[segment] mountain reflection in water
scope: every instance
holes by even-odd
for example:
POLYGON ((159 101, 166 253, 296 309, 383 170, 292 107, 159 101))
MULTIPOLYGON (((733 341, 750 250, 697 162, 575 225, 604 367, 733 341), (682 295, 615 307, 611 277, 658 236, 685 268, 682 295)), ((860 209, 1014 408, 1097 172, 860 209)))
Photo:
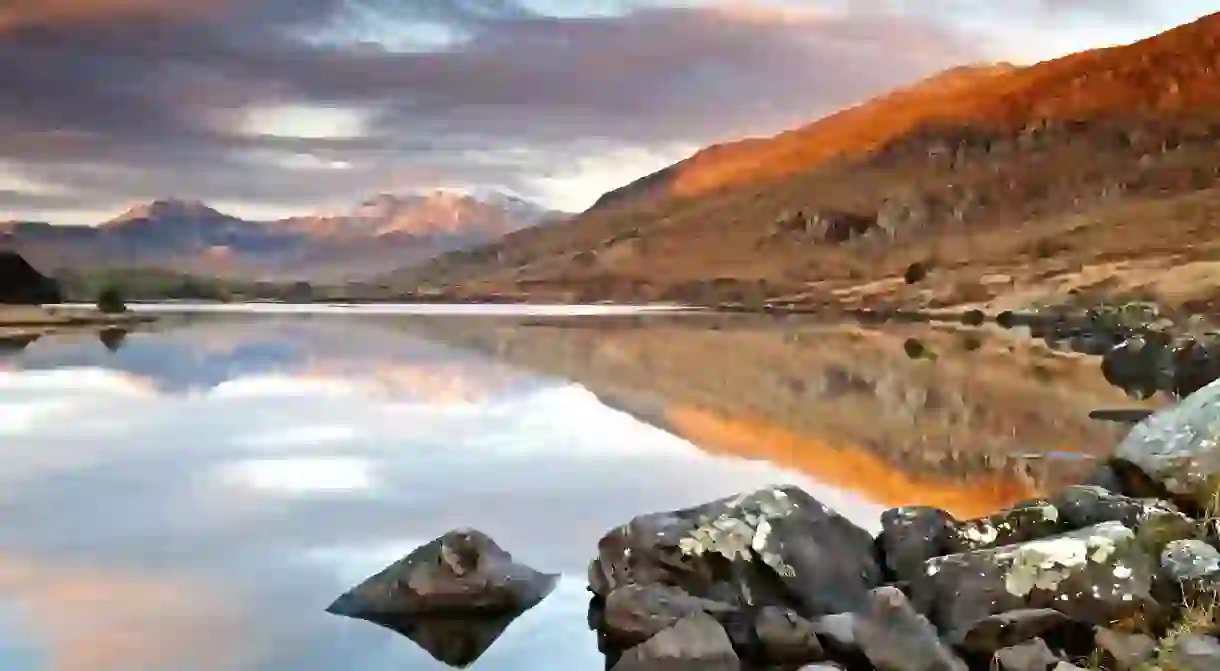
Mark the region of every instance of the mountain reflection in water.
POLYGON ((709 454, 687 441, 607 406, 584 386, 478 353, 412 336, 416 323, 369 316, 223 316, 129 333, 112 351, 95 335, 47 336, 0 357, 0 429, 7 451, 0 468, 0 504, 15 522, 0 529, 0 669, 195 670, 446 669, 435 657, 472 658, 494 638, 470 668, 582 671, 605 666, 587 622, 586 567, 602 534, 638 513, 682 507, 774 483, 794 483, 871 530, 882 507, 868 496, 841 489, 790 467, 709 454), (433 537, 465 525, 483 530, 525 564, 563 576, 554 593, 492 637, 487 630, 411 630, 406 638, 379 626, 332 616, 323 610, 339 593, 433 537))

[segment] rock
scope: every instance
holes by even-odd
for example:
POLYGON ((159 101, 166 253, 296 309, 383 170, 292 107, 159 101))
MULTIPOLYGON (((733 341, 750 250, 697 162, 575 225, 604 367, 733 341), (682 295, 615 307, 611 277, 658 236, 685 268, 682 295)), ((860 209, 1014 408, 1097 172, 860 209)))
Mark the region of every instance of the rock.
POLYGON ((545 598, 555 586, 559 576, 540 573, 516 562, 489 537, 475 530, 450 531, 416 550, 342 595, 326 609, 329 613, 378 622, 406 617, 427 616, 486 616, 524 612, 545 598))
POLYGON ((995 653, 993 661, 997 671, 1046 671, 1061 661, 1050 649, 1042 639, 1036 638, 1020 644, 999 650, 995 653))
POLYGON ((1074 664, 1062 661, 1053 667, 1051 671, 1089 671, 1074 664))
POLYGON ((1158 594, 1163 600, 1193 603, 1204 597, 1212 597, 1220 587, 1220 551, 1205 542, 1195 539, 1170 541, 1164 548, 1160 557, 1160 577, 1165 586, 1162 593, 1158 594))
POLYGON ((1057 508, 1049 502, 1040 500, 1022 503, 984 518, 959 522, 954 532, 949 535, 947 550, 951 553, 957 553, 1012 544, 1046 537, 1065 531, 1067 527, 1057 508))
POLYGON ((836 210, 825 210, 814 214, 809 218, 807 229, 813 233, 821 241, 833 244, 841 244, 860 237, 877 227, 877 219, 875 215, 871 216, 836 210))
POLYGON ((967 652, 986 657, 1001 649, 1017 645, 1026 641, 1073 627, 1074 623, 1069 617, 1058 611, 1048 608, 1014 610, 982 618, 966 629, 959 630, 952 640, 955 646, 967 652))
POLYGON ((825 653, 819 641, 813 624, 788 609, 770 606, 761 609, 756 618, 755 629, 763 661, 775 664, 798 664, 819 661, 825 659, 825 653))
POLYGON ((855 615, 848 613, 839 613, 820 617, 814 621, 814 629, 817 634, 837 648, 846 649, 854 649, 856 645, 854 626, 855 615))
POLYGON ((1135 427, 1117 448, 1111 460, 1112 464, 1133 466, 1176 498, 1198 510, 1204 510, 1211 504, 1216 494, 1216 482, 1220 480, 1220 444, 1215 437, 1220 421, 1220 382, 1213 382, 1175 405, 1159 411, 1135 427))
POLYGON ((1131 634, 1119 632, 1107 628, 1097 627, 1094 639, 1097 649, 1102 653, 1105 666, 1116 671, 1133 671, 1154 657, 1158 643, 1152 637, 1142 634, 1131 634))
POLYGON ((824 614, 854 611, 865 602, 868 591, 880 583, 880 568, 877 563, 872 536, 797 487, 768 488, 682 510, 641 516, 603 536, 598 545, 598 557, 589 565, 590 590, 603 597, 622 585, 664 584, 679 587, 690 595, 745 609, 762 605, 785 605, 808 619, 824 614))
POLYGON ((1136 541, 1135 532, 1118 522, 1109 522, 1040 540, 934 558, 925 562, 925 571, 910 583, 910 593, 917 610, 930 616, 934 624, 954 638, 963 638, 985 618, 1012 610, 1043 608, 1055 609, 1080 622, 1104 626, 1143 611, 1160 611, 1150 592, 1155 571, 1153 558, 1136 541))
POLYGON ((1139 538, 1158 548, 1171 541, 1192 537, 1198 532, 1198 524, 1168 503, 1155 499, 1140 499, 1124 496, 1098 486, 1075 485, 1064 488, 1051 497, 1052 504, 1058 509, 1062 518, 1071 528, 1078 529, 1107 522, 1118 522, 1136 531, 1139 538))
POLYGON ((853 635, 859 648, 874 666, 881 671, 924 671, 934 669, 938 671, 967 671, 967 666, 950 648, 941 641, 935 628, 925 617, 917 613, 900 590, 889 586, 877 588, 870 593, 870 602, 866 610, 854 619, 853 635))
POLYGON ((1140 399, 1152 397, 1160 387, 1160 381, 1169 353, 1167 348, 1144 336, 1134 336, 1117 345, 1102 356, 1101 369, 1104 377, 1107 381, 1130 395, 1140 399))
POLYGON ((705 612, 713 615, 726 613, 735 610, 732 606, 691 596, 678 588, 662 585, 625 585, 612 591, 606 599, 602 613, 603 621, 601 629, 614 644, 629 647, 641 643, 686 617, 705 612))
POLYGON ((830 662, 820 662, 818 663, 803 666, 797 671, 843 671, 843 667, 836 663, 830 662))
POLYGON ((1162 668, 1168 671, 1214 671, 1220 668, 1220 641, 1211 636, 1195 634, 1189 634, 1175 640, 1166 652, 1162 653, 1162 668))
POLYGON ((611 671, 740 671, 741 664, 733 649, 732 643, 720 624, 709 615, 700 613, 681 619, 671 627, 660 632, 643 643, 625 652, 613 667, 611 671))
POLYGON ((921 506, 908 506, 885 511, 881 517, 882 530, 877 540, 886 571, 897 580, 908 580, 922 570, 924 562, 928 559, 949 553, 949 538, 955 531, 956 520, 948 513, 936 508, 921 506))

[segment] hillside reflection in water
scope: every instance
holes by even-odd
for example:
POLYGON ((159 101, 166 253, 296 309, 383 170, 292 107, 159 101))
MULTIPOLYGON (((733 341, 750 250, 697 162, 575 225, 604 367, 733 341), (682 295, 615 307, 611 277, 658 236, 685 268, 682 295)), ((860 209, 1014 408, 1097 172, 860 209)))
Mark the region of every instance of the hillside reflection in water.
POLYGON ((381 627, 327 615, 323 609, 337 594, 416 546, 454 527, 471 526, 484 530, 528 565, 564 576, 555 594, 511 624, 471 669, 601 669, 603 664, 586 624, 585 568, 602 533, 638 513, 682 506, 776 482, 797 484, 871 529, 881 509, 876 502, 789 467, 713 454, 605 404, 588 389, 564 378, 421 337, 418 323, 368 317, 224 316, 113 338, 48 336, 0 354, 0 431, 7 449, 0 471, 0 502, 11 522, 0 529, 0 667, 7 669, 413 669, 446 668, 419 646, 381 627))

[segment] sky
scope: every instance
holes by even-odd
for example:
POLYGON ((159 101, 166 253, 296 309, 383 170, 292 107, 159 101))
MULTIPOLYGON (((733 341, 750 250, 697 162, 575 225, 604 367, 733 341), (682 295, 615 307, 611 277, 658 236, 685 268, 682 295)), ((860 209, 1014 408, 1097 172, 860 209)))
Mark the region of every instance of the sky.
POLYGON ((678 160, 711 143, 778 132, 957 64, 999 61, 1029 63, 1078 50, 1134 41, 1216 10, 1212 0, 794 0, 0 0, 0 219, 36 220, 62 224, 96 224, 139 202, 160 198, 198 199, 240 217, 267 218, 345 208, 370 195, 442 188, 504 191, 571 212, 585 209, 602 193, 678 160))

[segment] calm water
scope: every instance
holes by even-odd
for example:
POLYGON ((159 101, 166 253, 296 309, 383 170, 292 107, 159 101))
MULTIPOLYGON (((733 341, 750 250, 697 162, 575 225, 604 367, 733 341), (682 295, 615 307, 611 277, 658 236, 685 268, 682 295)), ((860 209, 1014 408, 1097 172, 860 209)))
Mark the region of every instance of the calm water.
POLYGON ((409 639, 370 624, 327 615, 322 609, 339 593, 417 546, 454 527, 473 526, 485 531, 524 563, 565 576, 552 596, 513 623, 471 669, 576 670, 604 668, 586 623, 585 568, 602 533, 638 513, 683 506, 772 483, 796 483, 870 529, 883 505, 875 495, 830 486, 814 472, 700 450, 694 443, 606 405, 578 380, 541 371, 468 344, 458 348, 384 315, 213 315, 101 341, 93 336, 47 337, 0 355, 0 503, 7 523, 0 527, 0 669, 23 670, 446 669, 409 639))

